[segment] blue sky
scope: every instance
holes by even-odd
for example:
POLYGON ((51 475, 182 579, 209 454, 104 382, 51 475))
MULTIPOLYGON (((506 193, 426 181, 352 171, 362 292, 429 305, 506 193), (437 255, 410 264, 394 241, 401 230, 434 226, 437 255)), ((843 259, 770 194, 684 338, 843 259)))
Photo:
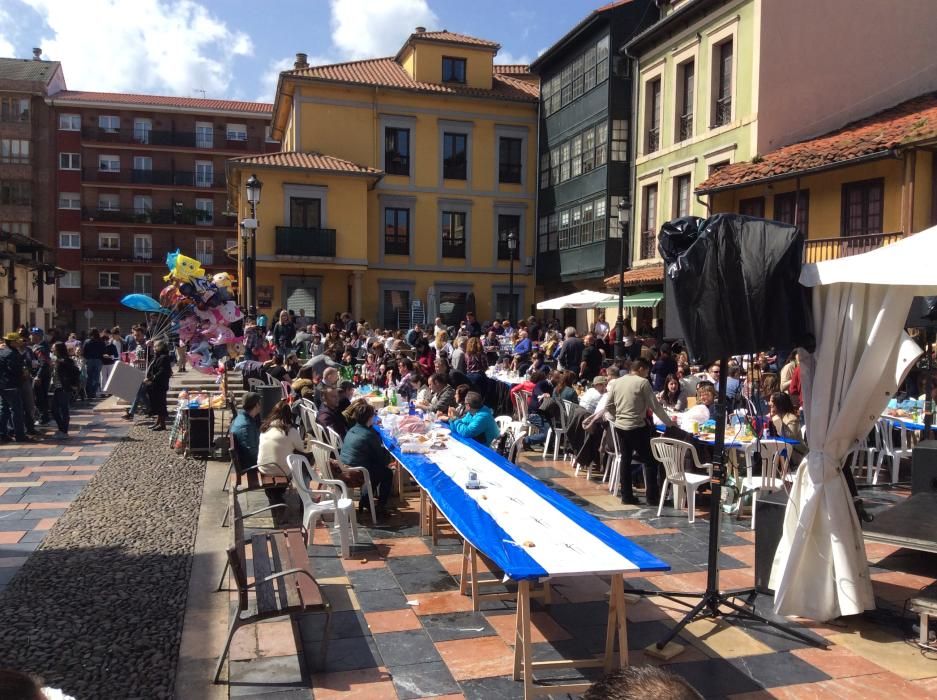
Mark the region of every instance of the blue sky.
POLYGON ((132 92, 272 101, 278 71, 291 66, 294 52, 304 51, 315 64, 394 54, 415 26, 454 31, 495 40, 503 46, 495 62, 529 62, 605 0, 353 0, 45 0, 0 0, 0 56, 30 57, 33 46, 42 46, 44 58, 63 61, 69 89, 132 92))

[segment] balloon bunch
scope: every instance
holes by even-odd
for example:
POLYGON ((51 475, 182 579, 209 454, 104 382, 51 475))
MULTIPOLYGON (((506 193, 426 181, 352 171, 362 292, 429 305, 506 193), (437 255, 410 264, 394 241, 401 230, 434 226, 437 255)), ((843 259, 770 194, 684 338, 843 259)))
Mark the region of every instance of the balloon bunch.
POLYGON ((167 254, 166 261, 169 272, 163 279, 170 283, 161 290, 158 301, 144 294, 131 294, 122 298, 122 304, 132 309, 159 315, 150 322, 151 340, 165 339, 175 330, 182 342, 190 343, 192 350, 188 355, 193 368, 207 374, 218 374, 218 364, 212 360, 212 346, 225 345, 228 355, 235 358, 243 352, 243 320, 241 311, 233 297, 233 288, 236 280, 230 273, 220 272, 209 278, 198 260, 182 255, 178 250, 167 254))

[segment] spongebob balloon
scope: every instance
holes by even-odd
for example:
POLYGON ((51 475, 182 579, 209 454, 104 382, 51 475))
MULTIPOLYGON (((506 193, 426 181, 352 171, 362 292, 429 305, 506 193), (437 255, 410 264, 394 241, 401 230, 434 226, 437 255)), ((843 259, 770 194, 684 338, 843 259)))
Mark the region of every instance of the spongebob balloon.
POLYGON ((171 279, 184 283, 190 282, 205 277, 205 271, 198 260, 181 254, 177 251, 167 254, 166 262, 170 272, 164 278, 165 282, 171 279))

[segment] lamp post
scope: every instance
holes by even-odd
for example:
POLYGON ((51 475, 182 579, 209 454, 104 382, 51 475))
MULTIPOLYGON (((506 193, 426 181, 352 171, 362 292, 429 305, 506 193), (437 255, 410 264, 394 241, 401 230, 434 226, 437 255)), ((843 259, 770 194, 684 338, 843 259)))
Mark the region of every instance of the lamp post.
POLYGON ((247 200, 251 210, 250 225, 244 225, 250 232, 250 253, 246 263, 245 275, 248 281, 248 297, 247 303, 249 315, 252 311, 256 316, 256 237, 257 227, 256 208, 260 201, 262 184, 255 174, 251 174, 246 183, 247 200))
POLYGON ((620 238, 619 270, 618 309, 618 315, 616 326, 614 349, 614 359, 623 360, 625 356, 623 337, 623 307, 624 289, 623 278, 625 270, 626 236, 625 234, 626 216, 627 211, 625 197, 620 197, 618 204, 618 222, 620 238))
POLYGON ((517 310, 514 298, 514 268, 515 252, 517 248, 518 238, 515 230, 510 230, 507 236, 507 244, 509 252, 509 290, 510 316, 517 324, 517 310))

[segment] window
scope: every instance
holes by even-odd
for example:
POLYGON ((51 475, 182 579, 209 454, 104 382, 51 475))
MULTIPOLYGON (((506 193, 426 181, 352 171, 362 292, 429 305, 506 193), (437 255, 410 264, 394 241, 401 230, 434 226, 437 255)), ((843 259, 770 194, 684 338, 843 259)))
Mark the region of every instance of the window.
POLYGON ((739 213, 743 215, 759 218, 764 218, 765 210, 765 197, 755 197, 753 198, 747 198, 739 201, 739 213))
POLYGON ((385 289, 383 293, 382 318, 382 325, 386 328, 400 329, 402 325, 408 325, 410 308, 410 294, 409 290, 403 289, 385 289))
POLYGON ((74 131, 79 131, 81 128, 81 118, 79 114, 59 114, 58 126, 59 130, 74 131))
POLYGON ((595 133, 592 127, 582 133, 582 172, 587 173, 594 169, 595 165, 595 133))
POLYGON ((202 225, 211 225, 213 222, 214 199, 204 199, 200 198, 195 200, 195 207, 197 214, 196 219, 196 223, 202 225))
POLYGON ((321 200, 317 198, 290 197, 290 226, 299 228, 314 229, 321 228, 321 200))
POLYGON ((99 250, 108 251, 116 251, 120 249, 120 238, 118 233, 103 233, 99 233, 98 246, 99 250))
POLYGON ((441 291, 439 294, 439 315, 443 318, 443 323, 447 326, 458 326, 461 320, 465 318, 465 314, 467 309, 467 293, 456 291, 441 291))
POLYGON ((58 287, 64 289, 81 288, 81 275, 80 271, 67 271, 63 276, 58 279, 58 287))
POLYGON ((152 275, 149 273, 134 273, 133 282, 133 289, 134 293, 149 294, 152 292, 152 275))
POLYGON ((0 181, 0 204, 24 206, 30 206, 32 201, 31 196, 31 185, 30 181, 22 180, 10 180, 6 181, 0 181))
POLYGON ((643 196, 642 226, 640 256, 641 259, 652 259, 655 255, 656 249, 657 219, 658 187, 656 183, 644 187, 643 196))
POLYGON ((227 124, 226 129, 226 139, 230 141, 247 142, 247 127, 243 124, 227 124))
POLYGON ((204 265, 213 265, 213 239, 196 239, 195 243, 196 255, 197 260, 204 265))
POLYGON ((443 138, 444 151, 443 172, 444 179, 454 179, 463 180, 467 179, 467 141, 468 137, 466 134, 452 133, 444 133, 443 138))
POLYGON ((120 207, 120 203, 119 194, 111 193, 102 193, 98 195, 98 211, 118 211, 120 207))
POLYGON ((548 249, 548 242, 549 220, 548 216, 541 216, 538 221, 538 227, 537 231, 538 235, 538 243, 537 252, 546 252, 548 249))
POLYGON ((117 272, 98 272, 98 289, 120 289, 119 273, 117 272))
POLYGON ((196 126, 195 130, 196 136, 196 147, 201 148, 213 148, 213 137, 214 127, 212 123, 208 122, 196 122, 196 126))
POLYGON ((150 142, 150 132, 152 129, 152 121, 147 118, 135 118, 133 126, 133 140, 138 143, 147 144, 150 142))
POLYGON ((59 248, 64 249, 80 249, 80 233, 76 232, 59 232, 59 248))
POLYGON ((409 245, 410 213, 409 209, 388 207, 384 211, 384 255, 409 255, 409 245))
POLYGON ((448 57, 442 56, 442 82, 451 82, 464 84, 466 81, 466 59, 462 58, 448 57))
POLYGON ((715 171, 724 166, 729 164, 729 160, 725 160, 719 162, 710 164, 708 167, 708 176, 711 176, 715 171))
POLYGON ((120 117, 115 115, 99 115, 98 120, 98 127, 103 130, 110 133, 115 133, 119 132, 120 126, 120 117))
POLYGON ((596 85, 596 47, 591 47, 585 52, 583 60, 584 84, 584 91, 588 91, 596 85))
POLYGON ((560 85, 561 99, 561 104, 564 106, 570 103, 572 98, 572 65, 566 65, 561 72, 561 81, 560 85))
POLYGON ((152 236, 149 234, 134 234, 134 243, 133 254, 135 259, 146 260, 152 259, 153 252, 152 249, 152 236))
POLYGON ((609 67, 609 37, 605 36, 596 43, 596 85, 608 79, 609 67))
POLYGON ((148 195, 134 195, 133 200, 133 204, 134 214, 138 216, 145 216, 152 212, 152 197, 148 195))
POLYGON ((584 89, 584 79, 583 68, 584 60, 582 56, 580 56, 573 61, 572 66, 571 95, 571 99, 574 100, 582 96, 584 89))
POLYGON ((606 199, 602 197, 594 201, 594 209, 593 240, 596 241, 604 240, 606 237, 607 224, 606 219, 606 199))
POLYGON ((595 141, 595 158, 594 158, 596 168, 607 163, 608 128, 607 122, 603 121, 596 126, 595 141))
POLYGON ((806 238, 808 234, 809 190, 803 190, 774 195, 774 211, 773 220, 796 225, 806 238))
POLYGON ((0 97, 0 121, 5 122, 27 121, 29 117, 29 98, 9 97, 0 97))
POLYGON ((568 180, 570 176, 570 144, 567 142, 560 144, 560 181, 562 182, 568 180))
POLYGON ((520 184, 522 181, 522 155, 523 139, 510 137, 500 137, 499 142, 499 183, 516 183, 520 184))
POLYGON ((81 166, 81 159, 79 153, 59 153, 59 166, 60 170, 80 170, 81 166))
POLYGON ((555 213, 548 216, 548 246, 549 250, 558 250, 558 240, 559 218, 558 214, 555 213))
POLYGON ((560 181, 560 147, 553 147, 550 152, 550 172, 551 174, 550 179, 552 184, 558 184, 560 181))
POLYGON ((405 128, 386 127, 385 132, 385 173, 409 176, 410 172, 409 140, 410 130, 405 128))
POLYGON ((25 164, 29 163, 30 141, 25 139, 2 139, 0 142, 0 162, 5 163, 16 163, 25 164))
POLYGON ((443 211, 442 216, 442 258, 465 258, 466 252, 465 232, 466 218, 465 212, 459 212, 443 211))
POLYGON ((858 182, 846 183, 842 186, 842 212, 841 235, 846 236, 855 236, 882 233, 883 229, 883 204, 884 182, 883 178, 858 182))
POLYGON ((569 242, 569 238, 570 234, 569 230, 570 224, 570 210, 565 210, 560 212, 559 217, 559 249, 566 249, 570 247, 569 242))
POLYGON ((152 157, 146 156, 133 156, 133 169, 137 171, 152 171, 152 157))
POLYGON ((58 202, 58 209, 66 209, 77 210, 81 208, 79 193, 60 192, 58 202))
POLYGON ((98 169, 102 172, 112 172, 116 173, 120 171, 120 157, 116 155, 99 155, 98 160, 98 169))
POLYGON ((550 187, 550 156, 549 152, 543 152, 540 157, 540 188, 543 189, 550 187))
POLYGON ((646 115, 647 127, 645 137, 645 153, 652 153, 658 150, 660 146, 661 97, 661 78, 656 78, 648 83, 646 87, 646 115))
POLYGON ((572 58, 570 63, 558 70, 555 76, 541 84, 541 99, 545 116, 549 116, 590 90, 607 79, 609 71, 609 37, 605 36, 589 47, 581 54, 572 58))
POLYGON ((713 54, 714 77, 713 84, 714 103, 712 109, 712 121, 713 127, 718 127, 729 123, 732 117, 732 77, 733 43, 731 39, 714 47, 713 54))
POLYGON ((211 161, 196 161, 195 166, 195 185, 198 187, 211 187, 213 184, 213 165, 211 161))
POLYGON ((513 297, 507 293, 495 293, 495 318, 518 319, 517 309, 519 308, 519 294, 515 291, 513 297))
POLYGON ((694 98, 695 64, 692 60, 680 64, 677 69, 678 92, 677 97, 675 130, 677 135, 677 142, 690 139, 693 134, 694 98))
POLYGON ((499 214, 497 218, 498 226, 498 241, 497 260, 511 260, 511 253, 508 243, 508 236, 513 233, 516 242, 516 246, 514 250, 514 260, 519 260, 520 244, 520 215, 509 215, 499 214))
POLYGON ((612 133, 611 156, 611 161, 622 162, 628 160, 628 152, 629 124, 628 120, 613 120, 612 125, 612 133))
POLYGON ((690 212, 690 199, 691 195, 690 182, 691 178, 690 174, 683 174, 674 178, 673 183, 673 213, 674 217, 682 217, 689 216, 690 212))
POLYGON ((582 204, 581 210, 582 214, 581 235, 581 245, 590 245, 593 241, 594 202, 587 202, 582 204))

